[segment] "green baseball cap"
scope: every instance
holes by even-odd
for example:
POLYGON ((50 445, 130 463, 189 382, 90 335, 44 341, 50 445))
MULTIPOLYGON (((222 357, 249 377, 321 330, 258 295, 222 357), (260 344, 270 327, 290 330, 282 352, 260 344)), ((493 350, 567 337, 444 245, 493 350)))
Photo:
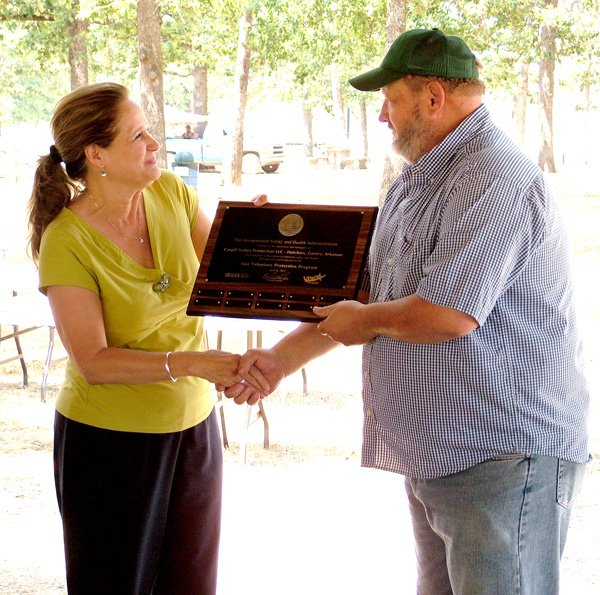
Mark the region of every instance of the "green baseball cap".
POLYGON ((398 37, 391 46, 379 67, 350 79, 349 83, 358 90, 365 91, 375 91, 388 84, 408 75, 415 75, 454 79, 479 79, 479 73, 475 63, 476 57, 464 41, 456 36, 449 36, 437 29, 413 29, 405 32, 398 37))

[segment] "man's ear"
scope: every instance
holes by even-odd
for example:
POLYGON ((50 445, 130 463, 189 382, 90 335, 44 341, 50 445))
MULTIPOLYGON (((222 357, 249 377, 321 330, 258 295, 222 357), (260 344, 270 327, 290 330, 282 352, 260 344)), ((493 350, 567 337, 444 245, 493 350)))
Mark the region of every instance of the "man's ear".
POLYGON ((426 86, 428 107, 430 114, 435 116, 437 114, 442 110, 446 102, 446 91, 442 84, 436 80, 428 82, 426 86))

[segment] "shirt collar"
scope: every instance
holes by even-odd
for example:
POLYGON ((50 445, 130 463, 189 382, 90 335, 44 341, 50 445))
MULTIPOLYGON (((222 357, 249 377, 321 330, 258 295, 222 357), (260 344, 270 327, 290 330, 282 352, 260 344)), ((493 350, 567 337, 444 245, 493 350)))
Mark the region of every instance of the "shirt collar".
POLYGON ((412 165, 406 165, 403 170, 401 176, 405 178, 411 178, 415 180, 429 181, 437 177, 442 170, 446 169, 457 153, 464 145, 475 137, 494 125, 486 106, 482 104, 466 118, 438 144, 412 165))

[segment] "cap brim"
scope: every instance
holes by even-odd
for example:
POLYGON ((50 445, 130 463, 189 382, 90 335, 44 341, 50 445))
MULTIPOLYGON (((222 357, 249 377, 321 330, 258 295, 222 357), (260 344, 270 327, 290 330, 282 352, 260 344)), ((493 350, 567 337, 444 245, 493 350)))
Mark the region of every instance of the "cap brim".
POLYGON ((372 70, 352 78, 348 82, 355 88, 361 91, 376 91, 390 83, 402 78, 404 74, 379 67, 372 70))

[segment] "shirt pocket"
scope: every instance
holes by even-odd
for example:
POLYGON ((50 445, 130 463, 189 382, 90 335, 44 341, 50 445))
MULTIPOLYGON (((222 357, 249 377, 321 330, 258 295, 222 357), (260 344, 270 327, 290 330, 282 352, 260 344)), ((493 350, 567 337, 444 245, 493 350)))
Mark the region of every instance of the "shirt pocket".
POLYGON ((405 234, 401 239, 395 261, 395 269, 393 293, 394 300, 416 293, 418 286, 424 276, 424 265, 432 250, 431 239, 405 234))

